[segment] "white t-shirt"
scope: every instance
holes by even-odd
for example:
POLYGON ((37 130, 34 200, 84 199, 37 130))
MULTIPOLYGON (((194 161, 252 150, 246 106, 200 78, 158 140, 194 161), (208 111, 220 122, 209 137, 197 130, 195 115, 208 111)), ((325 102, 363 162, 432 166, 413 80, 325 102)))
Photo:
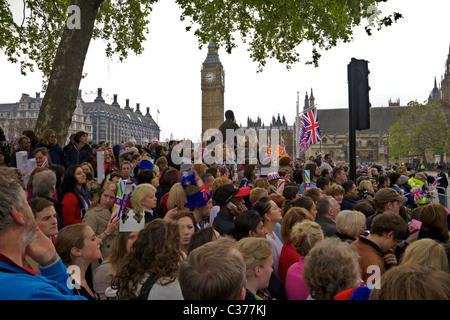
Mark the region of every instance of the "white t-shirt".
POLYGON ((274 239, 269 235, 267 233, 266 238, 268 240, 269 240, 272 246, 273 260, 273 266, 275 274, 278 275, 278 265, 280 257, 283 244, 276 234, 274 232, 275 239, 274 239))

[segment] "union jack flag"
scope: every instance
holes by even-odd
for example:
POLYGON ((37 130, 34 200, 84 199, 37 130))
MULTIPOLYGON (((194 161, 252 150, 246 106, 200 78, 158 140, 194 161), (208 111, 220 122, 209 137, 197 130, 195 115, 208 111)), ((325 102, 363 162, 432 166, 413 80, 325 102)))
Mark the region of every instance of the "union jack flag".
POLYGON ((302 114, 300 122, 299 147, 299 152, 305 152, 311 145, 315 144, 321 140, 319 125, 317 114, 317 108, 315 107, 310 110, 302 114))
POLYGON ((441 176, 437 176, 436 175, 435 180, 431 185, 432 186, 438 186, 440 185, 440 181, 439 180, 443 177, 441 176))
POLYGON ((284 154, 282 155, 286 154, 286 149, 284 140, 282 137, 281 142, 281 154, 284 154))
POLYGON ((208 201, 211 196, 211 193, 208 188, 204 185, 203 185, 200 191, 202 193, 203 197, 203 198, 205 202, 208 201))
POLYGON ((418 201, 425 197, 426 195, 426 194, 422 189, 420 186, 415 188, 414 188, 410 190, 410 195, 411 193, 414 197, 414 201, 418 201))
POLYGON ((13 140, 14 147, 17 149, 19 149, 20 146, 18 140, 19 142, 19 138, 14 137, 13 140))

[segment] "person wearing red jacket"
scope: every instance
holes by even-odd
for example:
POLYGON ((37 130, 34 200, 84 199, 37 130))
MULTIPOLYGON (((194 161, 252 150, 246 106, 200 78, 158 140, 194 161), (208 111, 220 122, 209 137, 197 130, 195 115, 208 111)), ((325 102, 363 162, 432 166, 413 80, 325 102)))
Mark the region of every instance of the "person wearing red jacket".
POLYGON ((86 184, 86 176, 85 174, 79 165, 73 165, 66 169, 64 176, 64 196, 62 202, 63 206, 62 211, 62 218, 64 226, 82 222, 83 217, 89 206, 90 202, 85 188, 86 184))

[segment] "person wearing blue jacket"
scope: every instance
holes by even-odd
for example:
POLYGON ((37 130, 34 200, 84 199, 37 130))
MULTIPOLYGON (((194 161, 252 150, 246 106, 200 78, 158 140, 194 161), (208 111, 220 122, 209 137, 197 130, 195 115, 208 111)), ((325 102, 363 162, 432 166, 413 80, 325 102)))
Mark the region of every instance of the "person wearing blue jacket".
POLYGON ((0 300, 85 300, 83 296, 73 295, 72 283, 66 268, 57 254, 54 246, 50 239, 39 230, 16 173, 13 168, 0 167, 0 194, 3 194, 0 198, 0 300), (24 253, 39 264, 40 273, 26 268, 22 265, 24 253))

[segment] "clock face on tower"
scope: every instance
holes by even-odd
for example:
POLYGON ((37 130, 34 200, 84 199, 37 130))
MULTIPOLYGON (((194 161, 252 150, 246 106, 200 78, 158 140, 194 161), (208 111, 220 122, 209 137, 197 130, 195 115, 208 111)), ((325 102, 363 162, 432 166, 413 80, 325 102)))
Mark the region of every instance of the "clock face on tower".
POLYGON ((206 73, 205 77, 205 81, 209 83, 213 82, 215 79, 215 74, 213 72, 209 72, 207 73, 206 73))

